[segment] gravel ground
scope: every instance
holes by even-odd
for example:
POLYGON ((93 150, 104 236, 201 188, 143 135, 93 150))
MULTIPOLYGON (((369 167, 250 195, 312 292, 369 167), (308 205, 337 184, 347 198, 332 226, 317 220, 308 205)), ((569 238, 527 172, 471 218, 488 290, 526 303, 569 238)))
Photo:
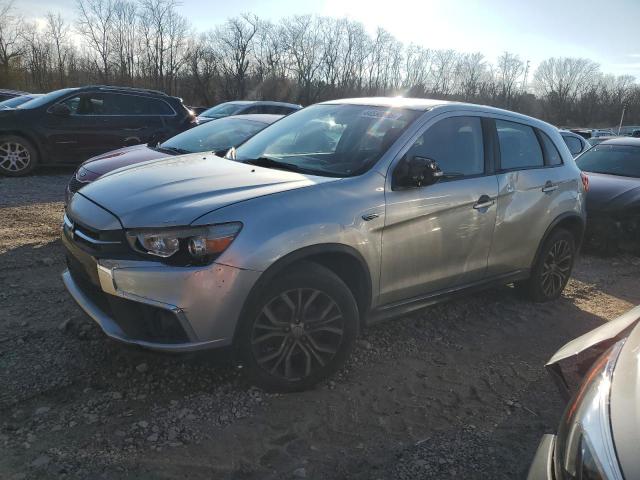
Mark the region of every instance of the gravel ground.
POLYGON ((565 342, 640 303, 640 258, 582 256, 563 298, 544 306, 517 299, 510 287, 491 290, 371 328, 359 342, 353 359, 336 377, 312 391, 286 395, 269 395, 247 384, 240 370, 227 361, 224 352, 181 356, 162 356, 110 342, 68 297, 58 276, 65 267, 58 235, 63 208, 62 192, 69 174, 56 171, 21 179, 0 179, 0 479, 46 478, 245 479, 286 478, 382 479, 393 478, 524 478, 541 434, 555 430, 564 405, 542 366, 552 353, 565 342))

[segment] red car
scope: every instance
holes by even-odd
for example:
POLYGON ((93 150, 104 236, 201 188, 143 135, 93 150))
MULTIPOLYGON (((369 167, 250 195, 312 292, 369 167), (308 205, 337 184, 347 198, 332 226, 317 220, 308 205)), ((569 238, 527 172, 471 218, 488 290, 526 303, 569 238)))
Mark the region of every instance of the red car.
POLYGON ((94 181, 103 175, 119 168, 151 160, 178 155, 202 152, 212 152, 218 155, 224 155, 230 148, 240 144, 264 128, 282 117, 282 115, 262 114, 230 116, 208 122, 181 133, 157 145, 144 144, 127 147, 112 151, 92 158, 81 164, 68 183, 65 196, 66 204, 70 200, 74 193, 87 184, 94 181))

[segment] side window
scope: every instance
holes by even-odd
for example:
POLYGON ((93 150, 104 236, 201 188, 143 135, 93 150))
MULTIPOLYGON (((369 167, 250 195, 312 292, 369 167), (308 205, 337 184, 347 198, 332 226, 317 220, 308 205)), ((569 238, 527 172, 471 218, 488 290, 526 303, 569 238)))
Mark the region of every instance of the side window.
POLYGON ((105 95, 106 105, 104 115, 140 116, 149 115, 172 115, 173 111, 166 102, 158 99, 142 96, 111 93, 105 95))
POLYGON ((511 169, 518 169, 544 166, 543 156, 540 144, 532 127, 518 123, 500 120, 495 121, 498 136, 500 149, 501 168, 506 170, 511 169))
POLYGON ((478 175, 484 173, 484 151, 481 121, 479 117, 450 117, 431 126, 420 136, 406 154, 408 158, 415 156, 425 157, 436 161, 445 175, 458 176, 465 176, 478 175))
POLYGON ((104 115, 105 107, 105 102, 104 95, 100 93, 87 93, 71 97, 61 102, 69 107, 72 115, 104 115))
POLYGON ((562 158, 557 148, 549 136, 542 131, 538 130, 538 134, 542 142, 543 146, 544 154, 546 162, 546 165, 551 166, 562 165, 562 158))
POLYGON ((582 144, 579 139, 576 138, 572 136, 564 136, 562 137, 564 141, 572 155, 574 155, 574 156, 578 154, 582 151, 582 144))

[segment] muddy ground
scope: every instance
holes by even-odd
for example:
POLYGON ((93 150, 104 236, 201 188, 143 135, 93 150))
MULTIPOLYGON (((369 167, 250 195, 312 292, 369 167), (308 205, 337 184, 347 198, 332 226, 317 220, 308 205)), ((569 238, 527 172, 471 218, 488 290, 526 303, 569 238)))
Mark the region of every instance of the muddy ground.
POLYGON ((583 256, 562 299, 542 306, 518 299, 509 287, 491 290, 372 328, 359 342, 353 359, 339 375, 309 392, 285 395, 269 395, 247 384, 240 370, 225 360, 225 355, 164 356, 126 347, 107 340, 66 294, 59 277, 65 265, 58 236, 63 207, 62 191, 70 172, 53 171, 22 179, 0 178, 0 479, 62 478, 103 479, 137 478, 244 479, 287 478, 376 479, 399 478, 524 478, 541 434, 554 431, 564 407, 542 364, 565 342, 640 303, 640 258, 622 256, 611 259, 583 256))

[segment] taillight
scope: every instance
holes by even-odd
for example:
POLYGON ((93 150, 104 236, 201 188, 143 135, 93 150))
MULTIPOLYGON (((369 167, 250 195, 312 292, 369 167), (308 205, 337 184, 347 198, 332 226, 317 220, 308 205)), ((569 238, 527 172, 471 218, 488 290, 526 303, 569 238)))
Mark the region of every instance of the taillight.
POLYGON ((587 192, 589 191, 589 179, 587 175, 583 172, 580 173, 582 174, 580 174, 583 186, 584 191, 587 192))

